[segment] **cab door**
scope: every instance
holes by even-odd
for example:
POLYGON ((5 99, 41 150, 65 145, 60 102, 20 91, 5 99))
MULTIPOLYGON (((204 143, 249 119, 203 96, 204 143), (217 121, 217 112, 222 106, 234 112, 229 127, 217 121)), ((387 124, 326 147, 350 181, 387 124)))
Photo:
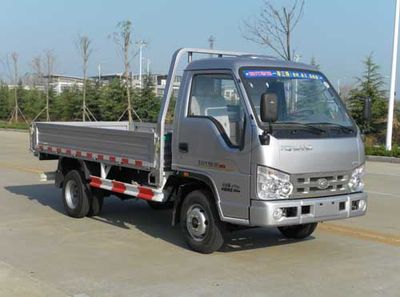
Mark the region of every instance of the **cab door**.
POLYGON ((217 192, 220 209, 224 217, 243 219, 248 219, 250 175, 251 141, 251 130, 247 111, 234 76, 229 72, 198 72, 190 74, 190 87, 186 93, 186 100, 181 100, 186 103, 181 105, 179 125, 175 135, 178 139, 174 144, 178 146, 175 150, 176 154, 175 162, 176 168, 206 176, 213 182, 217 192))

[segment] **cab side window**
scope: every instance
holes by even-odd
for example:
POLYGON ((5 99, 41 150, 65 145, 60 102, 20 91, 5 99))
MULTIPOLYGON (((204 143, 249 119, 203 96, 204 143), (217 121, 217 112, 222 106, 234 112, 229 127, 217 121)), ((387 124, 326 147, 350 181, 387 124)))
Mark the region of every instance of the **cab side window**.
POLYGON ((237 147, 241 145, 244 133, 245 114, 242 102, 239 96, 236 85, 232 76, 224 74, 203 74, 194 76, 192 84, 189 112, 189 116, 194 117, 203 117, 213 121, 226 139, 229 145, 237 147))

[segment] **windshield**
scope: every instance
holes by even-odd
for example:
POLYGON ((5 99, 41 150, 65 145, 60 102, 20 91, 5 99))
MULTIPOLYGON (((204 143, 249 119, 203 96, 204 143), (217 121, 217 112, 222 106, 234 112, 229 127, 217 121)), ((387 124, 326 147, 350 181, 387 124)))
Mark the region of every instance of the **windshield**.
POLYGON ((306 124, 337 125, 349 127, 353 126, 352 122, 345 109, 341 101, 323 75, 317 72, 268 69, 246 69, 242 71, 242 76, 247 94, 260 120, 260 101, 261 95, 265 93, 278 97, 278 119, 276 123, 286 124, 295 123, 306 124))

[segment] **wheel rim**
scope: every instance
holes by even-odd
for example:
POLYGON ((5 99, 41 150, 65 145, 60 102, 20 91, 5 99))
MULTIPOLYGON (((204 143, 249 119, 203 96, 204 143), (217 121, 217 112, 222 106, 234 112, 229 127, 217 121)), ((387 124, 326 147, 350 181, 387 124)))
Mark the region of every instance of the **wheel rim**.
POLYGON ((77 182, 73 180, 69 180, 66 185, 65 194, 66 203, 70 209, 75 209, 77 206, 79 202, 79 195, 77 182))
POLYGON ((199 241, 203 240, 206 236, 207 235, 209 222, 207 214, 203 208, 199 205, 193 205, 188 209, 186 217, 186 226, 189 233, 191 237, 197 241, 199 241))

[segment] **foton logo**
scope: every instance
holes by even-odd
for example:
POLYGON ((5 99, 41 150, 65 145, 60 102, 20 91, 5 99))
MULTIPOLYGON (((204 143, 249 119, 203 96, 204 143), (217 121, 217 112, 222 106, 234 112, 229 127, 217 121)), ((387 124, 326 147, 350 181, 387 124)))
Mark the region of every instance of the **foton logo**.
POLYGON ((314 148, 310 145, 299 145, 297 146, 281 146, 281 151, 293 152, 302 151, 312 151, 313 149, 314 148))
POLYGON ((323 190, 327 189, 330 185, 328 180, 325 178, 321 178, 317 180, 317 187, 322 190, 323 190))

